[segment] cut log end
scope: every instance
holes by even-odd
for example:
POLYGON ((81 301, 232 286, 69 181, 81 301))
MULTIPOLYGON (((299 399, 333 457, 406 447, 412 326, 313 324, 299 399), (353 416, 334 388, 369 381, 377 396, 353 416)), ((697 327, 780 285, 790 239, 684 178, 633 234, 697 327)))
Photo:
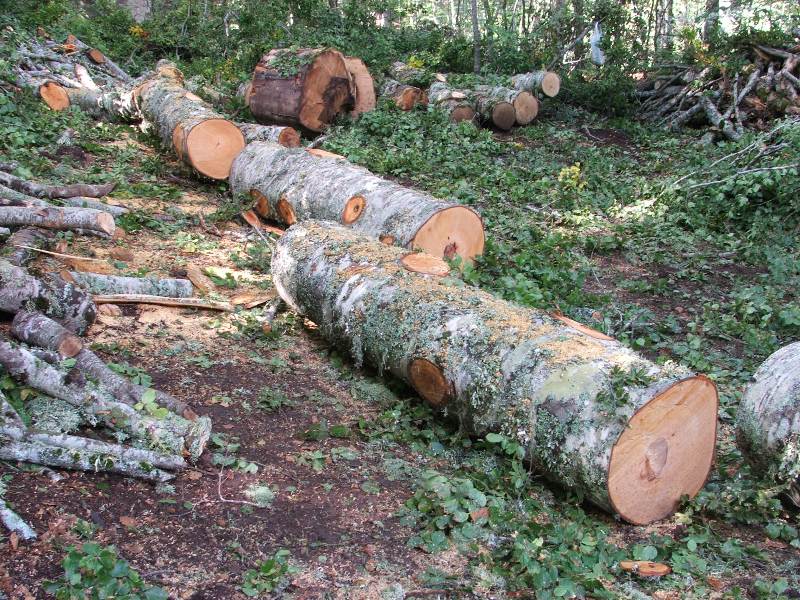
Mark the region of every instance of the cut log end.
POLYGON ((540 90, 548 97, 554 97, 559 94, 561 80, 557 74, 552 72, 547 72, 542 78, 540 90))
POLYGON ((107 60, 104 54, 99 50, 95 48, 92 48, 87 51, 87 55, 93 63, 98 64, 104 64, 107 60))
POLYGON ((70 102, 69 97, 65 89, 60 85, 54 82, 47 82, 39 87, 39 95, 48 107, 56 111, 60 111, 64 110, 70 106, 70 102))
POLYGON ((238 127, 230 121, 223 119, 209 119, 191 128, 185 142, 186 158, 191 165, 201 174, 213 179, 225 179, 229 176, 232 162, 245 146, 244 137, 238 127))
POLYGON ((426 359, 418 358, 412 361, 409 368, 409 379, 414 388, 425 401, 435 408, 440 408, 446 405, 452 397, 453 387, 447 380, 439 367, 426 359))
POLYGON ((346 69, 343 57, 338 51, 330 50, 318 54, 308 72, 305 83, 302 105, 298 117, 301 124, 313 131, 322 131, 342 112, 352 104, 353 98, 350 91, 350 85, 349 74, 346 69))
POLYGON ((356 93, 355 103, 351 115, 356 116, 374 110, 377 103, 373 78, 362 60, 355 57, 345 57, 345 61, 346 67, 354 82, 356 93))
POLYGON ((421 94, 421 90, 418 88, 408 86, 399 95, 395 97, 395 104, 400 110, 409 111, 413 109, 416 104, 417 104, 421 94))
POLYGON ((516 112, 512 104, 507 102, 498 102, 492 109, 491 119, 493 124, 497 127, 504 130, 508 130, 512 128, 517 119, 516 112))
POLYGON ((381 234, 379 237, 379 241, 384 244, 389 246, 394 245, 395 241, 395 237, 387 234, 381 234))
POLYGON ((465 262, 471 262, 475 256, 482 254, 485 240, 482 219, 472 210, 461 205, 447 208, 436 213, 418 230, 410 245, 412 249, 420 249, 433 256, 452 259, 459 255, 465 262))
POLYGON ((293 148, 301 146, 301 137, 297 130, 291 127, 284 127, 278 137, 278 143, 283 146, 293 148))
POLYGON ((402 257, 400 262, 406 269, 410 271, 429 275, 440 276, 445 276, 450 272, 450 268, 446 262, 440 258, 435 257, 424 253, 409 253, 402 257))
POLYGON ((618 564, 622 570, 636 574, 643 577, 661 577, 671 573, 671 568, 667 565, 650 561, 645 561, 640 560, 636 561, 622 561, 618 564))
POLYGON ((680 381, 656 396, 635 413, 613 447, 608 472, 608 492, 612 506, 623 519, 634 524, 646 524, 666 517, 675 511, 684 495, 693 497, 704 485, 712 464, 715 446, 718 400, 716 385, 704 376, 697 376, 680 381))
POLYGON ((266 219, 271 218, 271 208, 268 199, 256 189, 250 189, 250 196, 255 202, 253 209, 256 213, 256 214, 266 219))
POLYGON ((347 202, 343 211, 342 218, 342 223, 348 225, 352 224, 359 219, 366 207, 366 199, 360 195, 353 195, 347 202))
POLYGON ((450 114, 450 118, 452 122, 457 123, 463 121, 470 121, 474 119, 475 113, 473 109, 467 106, 459 106, 454 109, 450 114))
POLYGON ((530 123, 537 117, 539 110, 539 103, 535 96, 529 92, 525 91, 521 91, 513 101, 513 105, 516 112, 516 120, 519 125, 526 125, 530 123))
POLYGON ((83 345, 82 341, 78 336, 70 334, 71 335, 65 335, 58 344, 57 351, 63 358, 71 358, 75 356, 83 349, 83 345))
POLYGON ((285 197, 280 197, 276 205, 276 209, 278 214, 279 220, 288 225, 293 225, 297 220, 292 206, 285 197))
POLYGON ((100 230, 112 237, 116 229, 114 217, 110 213, 104 212, 100 212, 97 216, 97 223, 100 230))

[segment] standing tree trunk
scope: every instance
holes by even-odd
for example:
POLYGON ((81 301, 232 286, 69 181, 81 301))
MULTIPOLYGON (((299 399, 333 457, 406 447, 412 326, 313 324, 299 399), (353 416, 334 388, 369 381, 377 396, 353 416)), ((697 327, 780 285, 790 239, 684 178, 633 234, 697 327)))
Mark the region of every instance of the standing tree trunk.
POLYGON ((478 18, 478 5, 477 0, 471 0, 471 14, 472 22, 473 44, 473 69, 475 74, 479 74, 481 69, 481 39, 478 18))
POLYGON ((374 238, 409 248, 420 248, 431 254, 451 258, 459 256, 466 261, 483 252, 484 236, 482 219, 470 208, 443 201, 376 176, 365 169, 340 159, 318 158, 301 149, 290 149, 266 142, 250 143, 235 161, 232 170, 230 184, 234 194, 249 195, 256 200, 258 213, 288 225, 307 219, 324 219, 341 223, 374 238))
POLYGON ((706 0, 705 11, 705 17, 703 29, 703 41, 707 43, 710 42, 718 26, 719 22, 720 4, 719 0, 706 0))
POLYGON ((157 67, 157 74, 135 90, 143 116, 154 125, 164 145, 172 148, 181 160, 202 175, 214 179, 227 179, 232 161, 245 145, 244 136, 236 125, 214 110, 205 102, 182 86, 182 74, 168 61, 160 61, 157 67))
POLYGON ((522 445, 533 464, 551 479, 577 491, 602 508, 638 525, 649 523, 674 513, 684 495, 694 496, 704 484, 714 457, 718 397, 713 382, 674 366, 657 366, 618 342, 587 329, 579 330, 544 312, 518 307, 474 288, 456 286, 451 279, 417 274, 413 270, 440 275, 448 269, 442 261, 379 244, 328 222, 307 221, 291 227, 277 243, 271 269, 278 292, 291 308, 315 322, 321 335, 338 348, 347 349, 358 367, 366 363, 406 381, 431 405, 458 419, 464 429, 474 435, 500 432, 522 445), (432 268, 418 268, 427 261, 432 268))
POLYGON ((344 56, 335 49, 273 49, 260 60, 254 71, 249 99, 250 110, 259 123, 291 125, 315 132, 323 131, 341 112, 351 109, 354 101, 353 89, 344 56))

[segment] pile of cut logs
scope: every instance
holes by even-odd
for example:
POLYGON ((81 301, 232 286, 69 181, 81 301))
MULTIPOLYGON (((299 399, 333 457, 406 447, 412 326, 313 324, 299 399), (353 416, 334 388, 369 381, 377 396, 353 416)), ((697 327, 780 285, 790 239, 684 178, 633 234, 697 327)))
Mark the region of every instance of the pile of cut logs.
MULTIPOLYGON (((212 431, 210 419, 198 416, 186 403, 163 392, 137 385, 113 370, 85 344, 82 338, 106 303, 194 301, 187 306, 204 305, 199 299, 177 298, 191 295, 192 283, 182 280, 117 277, 74 271, 37 275, 26 267, 40 251, 60 258, 74 267, 92 260, 46 251, 58 231, 70 231, 77 234, 110 237, 115 234, 115 219, 127 212, 125 208, 99 200, 113 190, 114 185, 40 185, 10 174, 17 165, 4 162, 0 167, 0 234, 6 239, 0 250, 0 312, 13 316, 7 335, 0 336, 0 368, 20 384, 34 391, 34 395, 11 397, 0 393, 0 460, 24 461, 52 467, 93 471, 106 471, 157 482, 167 481, 201 455, 212 431)), ((26 540, 36 533, 0 500, 0 518, 16 535, 26 540)))
POLYGON ((709 137, 739 140, 746 125, 764 130, 769 120, 787 115, 800 115, 800 82, 798 68, 800 64, 800 46, 788 49, 781 49, 755 45, 751 51, 751 62, 734 73, 722 73, 710 66, 703 69, 673 64, 639 83, 637 93, 641 101, 639 112, 642 117, 676 129, 686 126, 709 127, 709 137))

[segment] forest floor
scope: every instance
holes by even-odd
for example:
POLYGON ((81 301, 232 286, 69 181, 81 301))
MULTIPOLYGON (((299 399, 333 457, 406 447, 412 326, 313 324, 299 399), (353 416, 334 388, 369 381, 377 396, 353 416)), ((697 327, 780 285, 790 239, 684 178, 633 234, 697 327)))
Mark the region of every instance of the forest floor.
MULTIPOLYGON (((254 577, 263 584, 261 597, 312 598, 503 598, 593 596, 645 598, 799 597, 800 546, 793 516, 743 483, 738 488, 718 477, 703 502, 683 507, 677 516, 647 527, 628 526, 532 476, 519 472, 487 443, 462 439, 454 428, 434 417, 408 390, 355 369, 317 336, 314 326, 291 314, 281 315, 266 335, 257 320, 262 308, 228 314, 147 306, 124 306, 118 316, 102 315, 87 337, 100 354, 212 417, 216 436, 198 464, 161 487, 105 474, 65 473, 57 483, 39 469, 0 462, 0 475, 10 476, 6 499, 41 534, 38 540, 13 547, 8 539, 0 555, 0 598, 44 598, 43 581, 60 577, 65 549, 89 541, 113 546, 149 583, 164 587, 174 598, 244 598, 243 585, 254 577), (469 477, 489 498, 493 513, 469 517, 481 534, 447 525, 448 540, 427 520, 420 499, 431 497, 423 482, 434 470, 456 486, 469 477), (619 571, 621 558, 650 558, 671 564, 674 574, 656 581, 619 571), (285 549, 290 559, 276 570, 248 575, 285 549), (247 491, 268 486, 266 506, 256 507, 247 491), (764 509, 745 525, 741 516, 754 508, 764 509)), ((464 151, 509 173, 507 182, 432 178, 389 164, 368 167, 477 205, 483 211, 493 245, 484 264, 464 277, 521 303, 557 305, 632 344, 652 358, 679 358, 717 378, 723 392, 720 477, 734 477, 742 461, 731 449, 729 408, 762 355, 748 350, 747 331, 738 336, 704 334, 701 319, 759 281, 777 296, 793 279, 764 281, 774 269, 740 260, 713 242, 624 229, 564 206, 567 192, 584 193, 587 164, 571 172, 578 151, 590 168, 613 156, 617 169, 649 174, 672 173, 652 152, 669 153, 669 145, 654 146, 602 121, 587 128, 546 116, 542 122, 510 135, 480 133, 464 151), (553 158, 550 184, 560 189, 535 203, 542 184, 513 179, 516 168, 536 175, 531 156, 553 158), (499 202, 495 196, 503 184, 518 197, 499 202), (532 266, 525 261, 538 252, 545 257, 532 266), (584 231, 578 243, 563 232, 584 231)), ((136 210, 112 241, 66 237, 62 248, 69 253, 106 258, 115 246, 132 251, 129 261, 108 260, 117 274, 180 275, 187 262, 231 269, 231 277, 220 280, 214 298, 274 297, 265 250, 251 230, 236 219, 222 187, 195 183, 179 166, 121 128, 97 129, 73 114, 79 148, 69 154, 42 154, 55 176, 126 179, 115 197, 136 210)), ((335 130, 328 147, 357 161, 372 150, 361 138, 367 126, 335 130)), ((38 258, 35 269, 60 270, 60 262, 38 258)), ((64 126, 43 115, 42 128, 64 126)))

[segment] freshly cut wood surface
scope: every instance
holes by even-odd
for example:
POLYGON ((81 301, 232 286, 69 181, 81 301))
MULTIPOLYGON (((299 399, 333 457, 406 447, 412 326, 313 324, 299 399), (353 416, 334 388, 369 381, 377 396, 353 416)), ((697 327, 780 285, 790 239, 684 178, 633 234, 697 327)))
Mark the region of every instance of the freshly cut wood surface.
POLYGON ((650 561, 640 561, 620 561, 619 565, 622 570, 634 573, 643 577, 659 577, 667 575, 671 573, 672 569, 667 565, 650 561))
POLYGON ((404 84, 392 79, 386 79, 381 90, 381 95, 387 97, 392 98, 399 109, 404 111, 408 111, 419 105, 424 106, 428 104, 428 95, 420 88, 404 84))
POLYGON ((674 365, 657 366, 618 342, 594 338, 541 311, 515 306, 480 290, 456 285, 451 279, 409 272, 402 263, 405 252, 331 223, 308 220, 291 227, 277 243, 271 269, 278 293, 293 310, 315 322, 321 335, 337 348, 349 351, 358 366, 365 363, 410 383, 425 400, 459 419, 462 430, 480 436, 493 432, 509 435, 524 448, 538 472, 578 492, 598 506, 636 524, 646 524, 674 513, 684 495, 693 496, 702 487, 713 461, 717 414, 717 393, 713 382, 674 365))
POLYGON ((420 249, 435 256, 451 259, 457 257, 467 262, 482 252, 484 245, 483 223, 479 215, 469 208, 439 200, 429 195, 381 178, 345 160, 316 157, 301 149, 291 149, 267 142, 255 142, 247 146, 233 163, 230 182, 234 194, 249 195, 257 200, 254 209, 259 215, 290 225, 305 219, 323 219, 345 224, 374 238, 392 239, 395 244, 412 249, 420 249))
POLYGON ((335 49, 274 49, 262 57, 255 68, 252 79, 252 86, 249 96, 249 109, 259 123, 296 126, 315 132, 323 131, 341 112, 349 110, 353 105, 354 101, 352 84, 344 56, 335 49))
POLYGON ((70 100, 66 90, 60 85, 55 82, 49 81, 39 86, 39 95, 48 107, 56 111, 62 111, 69 107, 70 100))
POLYGON ((355 97, 354 106, 351 111, 351 115, 356 116, 375 109, 377 102, 374 81, 368 69, 364 63, 360 58, 347 56, 344 59, 346 68, 351 77, 355 90, 355 97))
POLYGON ((556 73, 542 70, 512 76, 512 84, 516 89, 534 92, 540 92, 549 97, 555 97, 560 92, 561 79, 556 73))
POLYGON ((213 310, 227 312, 232 312, 235 308, 228 303, 215 301, 205 300, 198 298, 171 298, 160 296, 141 294, 98 294, 93 296, 93 298, 96 304, 151 304, 167 306, 193 308, 213 310))
POLYGON ((465 92, 451 88, 445 83, 438 81, 432 84, 428 92, 428 99, 430 104, 440 110, 445 111, 453 122, 469 121, 475 119, 475 108, 465 92))

